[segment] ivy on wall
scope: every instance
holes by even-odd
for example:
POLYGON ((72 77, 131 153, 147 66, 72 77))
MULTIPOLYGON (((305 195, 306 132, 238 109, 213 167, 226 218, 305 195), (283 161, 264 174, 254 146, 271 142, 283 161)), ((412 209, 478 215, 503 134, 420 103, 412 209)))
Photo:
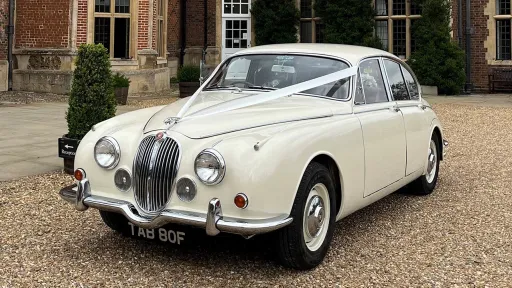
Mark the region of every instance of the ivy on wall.
POLYGON ((418 19, 414 26, 412 33, 416 41, 417 48, 408 61, 422 85, 437 86, 440 94, 459 94, 466 80, 465 73, 465 56, 464 52, 457 44, 452 41, 451 36, 450 15, 451 5, 448 1, 442 0, 423 0, 421 4, 422 6, 422 18, 418 19))
POLYGON ((374 21, 375 14, 372 0, 315 0, 315 14, 322 19, 324 26, 324 42, 329 43, 333 43, 355 45, 372 47, 382 49, 381 41, 374 35, 375 19, 374 21))
POLYGON ((300 20, 299 10, 297 9, 295 0, 257 0, 253 2, 251 11, 254 21, 255 39, 256 45, 274 44, 281 43, 296 43, 297 41, 298 27, 300 20))

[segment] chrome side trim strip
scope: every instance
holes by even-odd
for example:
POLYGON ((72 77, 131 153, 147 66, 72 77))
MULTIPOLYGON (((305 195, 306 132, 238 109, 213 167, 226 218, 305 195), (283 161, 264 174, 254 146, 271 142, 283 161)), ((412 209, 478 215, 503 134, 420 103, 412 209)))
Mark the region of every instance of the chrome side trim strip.
POLYGON ((290 224, 293 220, 293 218, 283 215, 272 218, 259 220, 248 220, 223 217, 221 208, 220 199, 214 198, 209 202, 207 214, 174 210, 170 209, 161 211, 156 217, 150 218, 139 215, 137 210, 134 205, 128 202, 99 196, 93 196, 89 194, 90 190, 89 180, 85 179, 76 184, 65 187, 59 192, 61 198, 66 201, 74 205, 77 210, 86 209, 90 207, 103 211, 115 212, 124 215, 130 222, 139 227, 149 229, 158 228, 170 223, 188 226, 192 226, 206 229, 207 235, 214 236, 221 232, 236 234, 249 237, 258 234, 266 233, 277 230, 290 224))

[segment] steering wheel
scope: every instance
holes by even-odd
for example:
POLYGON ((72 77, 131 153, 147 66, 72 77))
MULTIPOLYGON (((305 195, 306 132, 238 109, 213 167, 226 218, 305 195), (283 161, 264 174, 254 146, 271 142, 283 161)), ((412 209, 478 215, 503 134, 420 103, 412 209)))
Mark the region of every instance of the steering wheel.
POLYGON ((235 81, 229 84, 233 85, 238 84, 243 84, 247 86, 256 86, 256 85, 247 81, 243 80, 238 80, 240 81, 235 81))

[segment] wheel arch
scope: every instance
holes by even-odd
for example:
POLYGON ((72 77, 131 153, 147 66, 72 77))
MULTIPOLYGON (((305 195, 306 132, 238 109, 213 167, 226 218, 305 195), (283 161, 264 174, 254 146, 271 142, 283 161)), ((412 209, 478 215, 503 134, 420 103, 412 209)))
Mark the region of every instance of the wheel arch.
POLYGON ((339 214, 341 210, 341 205, 343 197, 343 179, 338 163, 334 159, 334 158, 330 153, 324 152, 320 152, 311 157, 307 164, 304 168, 301 175, 301 180, 307 167, 310 163, 315 162, 325 166, 329 171, 331 175, 335 185, 336 205, 336 215, 340 215, 339 214))
MULTIPOLYGON (((439 158, 440 156, 440 160, 443 160, 443 153, 444 148, 443 141, 443 137, 440 126, 434 121, 438 119, 436 119, 433 121, 433 125, 431 134, 430 138, 435 134, 438 137, 439 141, 438 146, 439 144, 440 153, 439 158)), ((430 141, 430 139, 428 140, 430 141)))

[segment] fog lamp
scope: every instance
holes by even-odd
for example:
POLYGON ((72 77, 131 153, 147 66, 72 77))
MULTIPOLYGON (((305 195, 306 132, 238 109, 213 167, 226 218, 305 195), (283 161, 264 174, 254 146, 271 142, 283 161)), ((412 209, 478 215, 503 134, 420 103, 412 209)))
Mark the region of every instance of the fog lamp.
POLYGON ((114 176, 114 180, 116 187, 120 190, 124 192, 130 189, 132 183, 132 179, 130 174, 127 170, 120 168, 122 169, 117 170, 114 176))
POLYGON ((194 181, 188 178, 182 178, 178 180, 177 185, 177 194, 179 199, 185 202, 189 202, 193 200, 195 198, 197 191, 194 181))

